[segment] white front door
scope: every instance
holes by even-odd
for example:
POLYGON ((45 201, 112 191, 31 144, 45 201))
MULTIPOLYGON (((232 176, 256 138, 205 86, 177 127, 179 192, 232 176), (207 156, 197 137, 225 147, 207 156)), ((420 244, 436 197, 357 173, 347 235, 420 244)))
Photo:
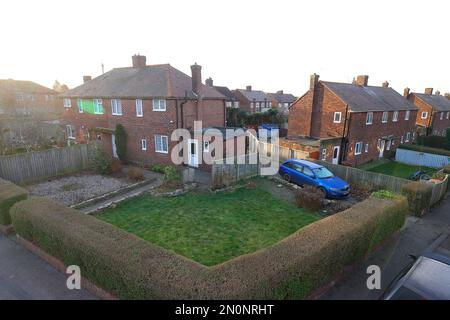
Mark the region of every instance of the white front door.
POLYGON ((385 142, 387 141, 381 139, 380 141, 379 139, 379 152, 380 150, 379 158, 382 158, 383 156, 385 146, 385 142))
POLYGON ((339 162, 339 156, 340 146, 334 146, 333 151, 332 164, 338 164, 339 162))
POLYGON ((112 150, 113 156, 114 158, 118 158, 116 143, 115 134, 112 134, 112 150))
POLYGON ((198 149, 198 141, 194 139, 189 139, 188 142, 189 154, 188 161, 188 165, 191 166, 198 167, 199 163, 198 154, 199 154, 198 149))

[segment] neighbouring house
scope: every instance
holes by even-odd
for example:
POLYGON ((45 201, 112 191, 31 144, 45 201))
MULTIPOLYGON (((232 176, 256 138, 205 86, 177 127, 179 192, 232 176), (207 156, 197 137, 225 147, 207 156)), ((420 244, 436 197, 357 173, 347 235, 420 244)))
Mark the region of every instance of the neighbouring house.
POLYGON ((210 76, 209 78, 205 80, 205 84, 208 86, 213 88, 220 92, 220 93, 226 97, 226 101, 225 101, 227 109, 228 108, 239 108, 239 100, 228 87, 222 86, 214 86, 213 81, 213 80, 210 76))
POLYGON ((57 92, 48 88, 31 81, 27 81, 7 79, 8 80, 0 80, 0 143, 7 145, 31 145, 38 144, 44 140, 54 138, 60 132, 58 122, 60 119, 61 113, 57 105, 57 92))
POLYGON ((280 113, 283 117, 283 122, 281 125, 282 128, 287 129, 288 127, 288 120, 289 108, 296 99, 295 95, 284 93, 283 90, 280 90, 275 93, 268 93, 268 95, 271 100, 272 105, 274 108, 278 108, 278 109, 280 113))
POLYGON ((84 143, 90 140, 102 140, 104 148, 113 156, 117 157, 115 130, 117 124, 123 125, 128 137, 127 147, 128 161, 146 164, 172 164, 171 151, 177 145, 177 141, 171 141, 171 135, 174 130, 183 128, 189 130, 192 135, 188 142, 188 151, 187 160, 182 164, 208 169, 209 167, 200 165, 203 153, 209 153, 209 138, 195 137, 194 132, 194 121, 202 121, 202 129, 213 128, 221 130, 225 127, 226 110, 225 105, 226 97, 213 88, 202 84, 201 66, 196 64, 191 66, 192 78, 168 64, 146 65, 146 56, 134 55, 132 67, 116 68, 96 78, 84 77, 84 84, 62 94, 64 114, 63 118, 66 125, 68 141, 84 143))
POLYGON ((368 76, 358 76, 352 84, 323 81, 319 81, 319 76, 315 74, 310 77, 310 89, 301 97, 294 102, 289 111, 289 119, 288 138, 280 142, 281 145, 291 146, 314 153, 319 159, 337 164, 339 163, 354 166, 389 155, 396 149, 399 144, 413 142, 415 138, 415 122, 417 114, 417 107, 390 87, 386 81, 381 87, 368 85, 368 76))
POLYGON ((247 86, 246 89, 237 89, 232 92, 238 98, 239 102, 240 109, 249 113, 264 112, 272 108, 272 103, 269 97, 265 92, 257 90, 253 90, 251 86, 247 86))
POLYGON ((417 115, 416 122, 418 129, 418 133, 422 135, 436 135, 445 136, 447 128, 450 128, 450 97, 447 93, 444 97, 438 90, 434 95, 433 93, 433 88, 426 88, 424 93, 418 93, 410 92, 410 88, 405 88, 404 92, 404 96, 410 101, 419 109, 417 115))

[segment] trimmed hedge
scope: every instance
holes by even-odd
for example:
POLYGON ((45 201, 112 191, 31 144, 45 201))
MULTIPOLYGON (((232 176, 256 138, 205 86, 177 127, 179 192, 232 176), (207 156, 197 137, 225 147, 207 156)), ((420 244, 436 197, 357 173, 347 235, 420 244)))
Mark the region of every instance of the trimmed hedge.
POLYGON ((405 198, 385 199, 371 197, 345 211, 306 226, 287 238, 272 246, 254 253, 242 256, 214 267, 208 268, 141 239, 93 217, 85 215, 48 199, 34 198, 15 204, 11 211, 13 225, 18 234, 69 265, 74 264, 80 266, 83 276, 120 298, 137 299, 242 299, 305 298, 315 289, 325 284, 345 267, 363 258, 365 254, 403 225, 408 206, 405 198))
POLYGON ((0 225, 7 225, 11 224, 10 212, 10 208, 18 201, 25 200, 28 196, 28 191, 8 181, 0 179, 0 225))
POLYGON ((406 144, 402 144, 398 146, 398 148, 403 149, 421 152, 424 153, 428 153, 435 154, 439 155, 450 156, 450 151, 448 150, 443 149, 435 148, 419 145, 406 144))
POLYGON ((428 211, 432 195, 433 188, 430 184, 423 182, 418 182, 414 181, 407 184, 402 187, 402 194, 406 196, 408 200, 409 208, 410 212, 419 217, 424 215, 428 211))

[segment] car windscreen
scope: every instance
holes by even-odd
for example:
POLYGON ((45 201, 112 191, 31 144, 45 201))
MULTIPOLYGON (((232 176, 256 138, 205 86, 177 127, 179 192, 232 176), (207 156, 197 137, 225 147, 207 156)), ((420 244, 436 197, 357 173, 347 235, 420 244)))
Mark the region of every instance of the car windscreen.
POLYGON ((319 168, 313 169, 313 170, 315 174, 319 179, 323 179, 330 178, 334 177, 334 174, 326 168, 325 167, 321 167, 319 168))

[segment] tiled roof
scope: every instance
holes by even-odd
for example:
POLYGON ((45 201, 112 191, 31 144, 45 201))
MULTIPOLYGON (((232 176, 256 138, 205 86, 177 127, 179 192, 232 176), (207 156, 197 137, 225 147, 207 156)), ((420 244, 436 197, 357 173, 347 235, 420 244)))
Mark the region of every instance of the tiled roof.
POLYGON ((0 80, 0 91, 10 91, 20 93, 40 93, 57 94, 54 90, 48 88, 31 81, 16 80, 8 79, 6 80, 0 80))
POLYGON ((270 99, 267 94, 262 91, 255 90, 237 89, 236 91, 242 94, 246 99, 250 101, 250 102, 254 100, 257 101, 265 101, 265 100, 269 101, 270 99))
POLYGON ((413 93, 416 95, 421 99, 431 106, 437 111, 450 111, 450 99, 447 98, 441 95, 433 95, 421 93, 413 93))
POLYGON ((297 98, 293 95, 292 94, 280 93, 276 92, 278 93, 269 93, 269 95, 273 96, 278 103, 293 103, 296 99, 297 98))
POLYGON ((322 83, 343 100, 349 107, 351 111, 356 112, 381 111, 410 110, 417 110, 417 107, 397 92, 391 88, 387 87, 363 86, 353 84, 319 81, 322 83))
MULTIPOLYGON (((136 97, 141 98, 161 97, 170 98, 183 98, 187 95, 188 98, 197 98, 192 91, 192 78, 168 64, 162 64, 160 65, 153 65, 140 68, 129 67, 127 68, 116 68, 98 77, 91 80, 80 86, 61 94, 62 97, 108 98, 119 97, 126 98, 132 98, 136 97)), ((201 95, 205 98, 211 98, 224 99, 224 96, 215 89, 202 84, 200 88, 201 95)))
POLYGON ((223 95, 230 101, 234 101, 238 100, 232 92, 228 87, 220 86, 214 86, 213 88, 220 92, 223 95))

